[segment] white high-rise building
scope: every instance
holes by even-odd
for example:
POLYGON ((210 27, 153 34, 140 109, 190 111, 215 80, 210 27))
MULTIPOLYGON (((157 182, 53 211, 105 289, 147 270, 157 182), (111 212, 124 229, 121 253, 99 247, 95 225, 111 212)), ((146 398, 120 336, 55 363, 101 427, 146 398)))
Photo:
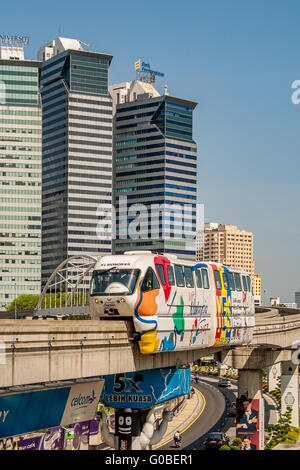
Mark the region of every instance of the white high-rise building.
POLYGON ((104 206, 111 207, 112 199, 112 100, 108 90, 108 71, 112 59, 111 55, 83 50, 81 41, 64 38, 58 38, 40 49, 39 57, 48 59, 43 62, 41 76, 41 91, 43 111, 43 129, 42 220, 42 282, 43 286, 58 265, 67 258, 78 255, 100 256, 111 252, 111 229, 108 234, 97 230, 100 218, 98 209, 104 206))
POLYGON ((42 123, 39 84, 39 78, 41 65, 40 61, 25 60, 23 47, 10 45, 0 47, 0 223, 0 310, 4 310, 15 298, 22 294, 40 294, 41 262, 41 189, 42 123))

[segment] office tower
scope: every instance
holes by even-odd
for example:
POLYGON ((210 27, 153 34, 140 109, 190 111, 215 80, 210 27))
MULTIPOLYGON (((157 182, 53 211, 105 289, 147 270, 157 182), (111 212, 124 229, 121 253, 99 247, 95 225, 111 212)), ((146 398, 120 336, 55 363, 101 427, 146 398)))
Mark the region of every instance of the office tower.
POLYGON ((114 104, 114 163, 115 185, 114 192, 117 215, 115 253, 122 253, 128 250, 149 250, 160 253, 173 253, 182 258, 195 259, 196 207, 197 147, 192 135, 193 125, 193 113, 196 103, 185 99, 159 94, 152 84, 139 80, 112 85, 110 89, 114 104))
POLYGON ((85 255, 100 256, 111 252, 111 228, 108 235, 96 229, 99 222, 99 206, 108 205, 111 209, 112 195, 112 100, 108 91, 108 73, 112 56, 105 54, 83 50, 81 41, 65 38, 59 38, 40 48, 39 57, 44 60, 41 73, 41 90, 43 113, 43 152, 42 187, 42 284, 44 285, 51 274, 60 263, 72 256, 85 255))
POLYGON ((0 310, 4 310, 15 298, 22 294, 40 294, 41 260, 41 135, 42 130, 40 98, 39 93, 39 79, 41 62, 24 59, 24 48, 15 44, 13 39, 8 40, 10 45, 0 45, 0 187, 0 310))
POLYGON ((253 233, 238 229, 237 226, 229 225, 224 225, 216 223, 204 223, 204 232, 198 232, 197 237, 203 239, 203 249, 197 251, 197 261, 209 261, 218 262, 233 267, 243 269, 248 272, 252 280, 254 276, 253 243, 253 233))

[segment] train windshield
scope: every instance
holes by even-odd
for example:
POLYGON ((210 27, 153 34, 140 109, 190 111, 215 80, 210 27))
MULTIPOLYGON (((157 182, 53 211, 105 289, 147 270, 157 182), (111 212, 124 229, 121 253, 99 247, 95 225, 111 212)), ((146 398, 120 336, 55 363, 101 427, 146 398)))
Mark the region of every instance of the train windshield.
POLYGON ((128 295, 132 294, 135 288, 140 271, 141 270, 135 269, 118 269, 113 267, 113 268, 101 270, 95 270, 93 273, 91 285, 91 296, 96 295, 128 295))

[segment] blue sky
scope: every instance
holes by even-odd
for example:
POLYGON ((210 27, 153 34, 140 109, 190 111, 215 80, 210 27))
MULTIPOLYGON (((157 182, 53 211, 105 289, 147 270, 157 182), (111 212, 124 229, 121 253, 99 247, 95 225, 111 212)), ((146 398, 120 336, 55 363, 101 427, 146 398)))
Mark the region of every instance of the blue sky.
POLYGON ((300 2, 296 0, 155 0, 149 2, 131 0, 125 1, 115 0, 111 2, 99 0, 42 2, 31 0, 25 2, 15 1, 2 7, 0 34, 21 34, 30 36, 30 44, 26 49, 26 58, 36 58, 38 47, 58 36, 78 38, 90 45, 90 50, 111 53, 114 57, 111 67, 110 83, 135 79, 134 62, 140 58, 150 63, 152 68, 165 73, 165 79, 159 79, 158 87, 161 92, 166 81, 170 94, 197 101, 194 124, 194 137, 198 144, 199 154, 199 202, 205 203, 205 219, 234 225, 254 233, 254 254, 256 270, 262 277, 266 298, 279 295, 283 301, 294 301, 294 291, 300 289, 299 260, 300 227, 299 206, 300 142, 299 136, 300 105, 291 104, 292 82, 300 79, 299 43, 300 2))

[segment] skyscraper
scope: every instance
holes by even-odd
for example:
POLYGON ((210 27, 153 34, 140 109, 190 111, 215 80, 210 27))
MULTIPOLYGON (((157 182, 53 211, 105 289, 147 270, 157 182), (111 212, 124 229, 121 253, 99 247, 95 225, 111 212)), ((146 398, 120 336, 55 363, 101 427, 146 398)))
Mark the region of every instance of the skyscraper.
POLYGON ((2 310, 18 296, 22 294, 40 294, 41 258, 41 134, 42 130, 40 97, 39 92, 39 79, 41 63, 38 61, 24 60, 24 48, 12 44, 11 46, 0 46, 0 177, 0 310, 2 310))
POLYGON ((173 253, 182 258, 195 260, 197 154, 197 147, 193 137, 193 111, 197 104, 195 102, 167 95, 160 95, 152 84, 137 80, 111 86, 110 90, 114 103, 114 129, 115 203, 117 212, 115 254, 130 250, 149 250, 161 253, 173 253))
POLYGON ((42 281, 43 285, 57 266, 68 257, 87 254, 98 256, 111 252, 111 239, 97 230, 99 219, 97 212, 99 205, 107 204, 111 206, 112 198, 112 100, 108 91, 108 71, 112 59, 111 55, 83 50, 81 41, 65 38, 58 38, 39 49, 39 57, 43 60, 41 78, 41 91, 43 110, 43 161, 42 184, 42 281))

